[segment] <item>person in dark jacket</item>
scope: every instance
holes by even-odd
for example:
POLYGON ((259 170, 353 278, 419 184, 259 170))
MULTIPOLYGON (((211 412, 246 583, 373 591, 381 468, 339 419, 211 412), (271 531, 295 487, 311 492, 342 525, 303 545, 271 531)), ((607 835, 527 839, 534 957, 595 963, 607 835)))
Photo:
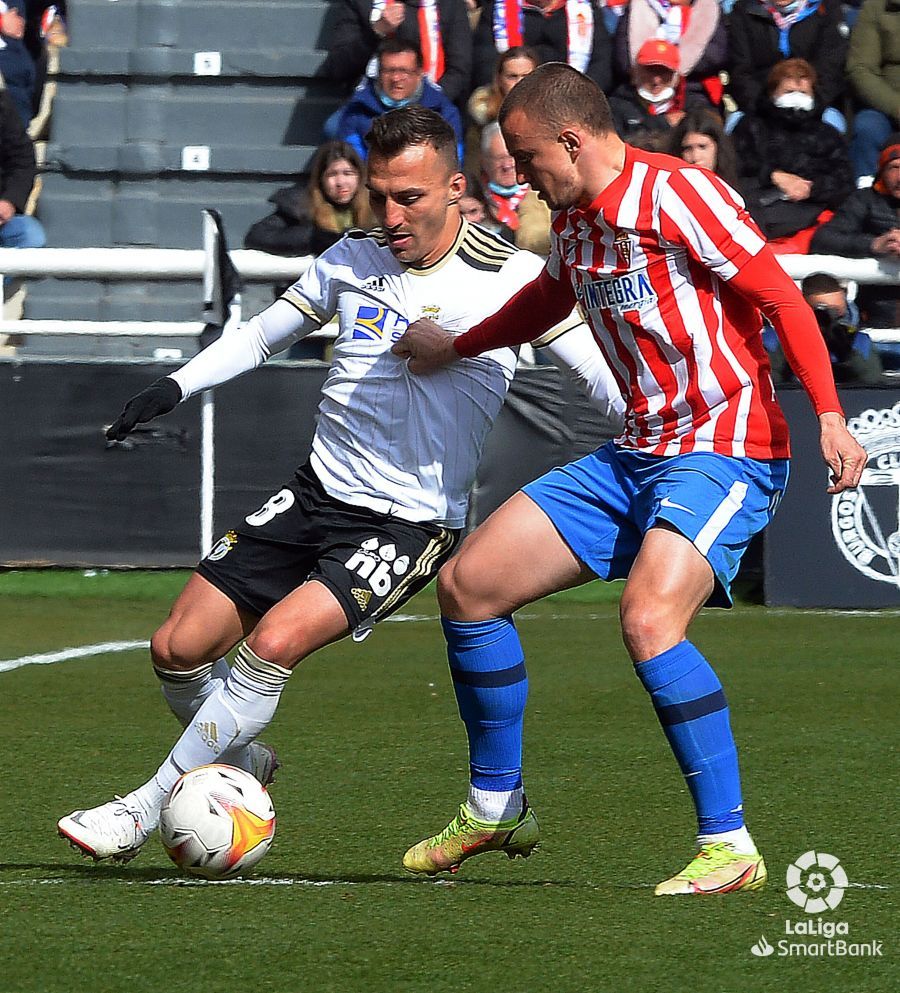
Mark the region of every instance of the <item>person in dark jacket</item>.
MULTIPOLYGON (((843 137, 822 119, 822 102, 815 96, 816 70, 804 59, 787 59, 770 70, 766 94, 760 99, 756 114, 746 114, 739 122, 732 135, 738 162, 739 187, 753 216, 769 240, 783 239, 816 225, 823 211, 836 209, 854 188, 849 154, 843 137)), ((804 251, 809 247, 807 243, 791 245, 789 250, 804 251)))
POLYGON ((0 248, 30 248, 43 247, 46 242, 44 229, 37 219, 24 213, 34 183, 36 170, 33 144, 26 132, 14 103, 7 90, 0 90, 0 248))
POLYGON ((693 165, 708 169, 734 188, 738 187, 737 158, 731 137, 725 133, 721 118, 709 108, 697 107, 686 113, 680 123, 670 132, 663 150, 693 165))
POLYGON ((463 130, 459 112, 439 87, 433 85, 425 78, 420 54, 413 44, 397 39, 389 39, 380 45, 378 59, 378 74, 376 78, 364 80, 341 111, 336 122, 335 136, 349 143, 364 161, 367 157, 368 151, 364 140, 374 119, 389 110, 416 104, 435 111, 449 123, 457 136, 460 162, 463 154, 463 130))
MULTIPOLYGON (((825 107, 831 107, 839 98, 845 87, 844 67, 847 53, 847 42, 841 31, 841 0, 738 0, 727 20, 729 40, 729 91, 742 112, 754 112, 765 91, 768 74, 777 62, 790 58, 803 58, 815 67, 818 80, 818 94, 825 107)), ((842 115, 828 113, 826 120, 843 130, 845 126, 842 115)))
MULTIPOLYGON (((609 103, 618 134, 629 143, 639 133, 644 140, 655 135, 659 136, 659 148, 666 142, 670 130, 678 125, 689 106, 692 110, 698 103, 709 110, 709 102, 704 98, 687 94, 681 83, 679 71, 680 57, 678 49, 670 43, 662 40, 647 40, 638 52, 631 73, 631 82, 618 87, 610 98, 609 103)), ((651 146, 657 145, 651 140, 651 146)))
POLYGON ((251 226, 244 239, 245 247, 283 256, 319 255, 332 245, 350 228, 368 229, 374 225, 364 185, 364 165, 352 147, 343 141, 331 141, 322 145, 312 159, 308 183, 300 183, 278 190, 269 199, 276 209, 269 215, 251 226))
MULTIPOLYGON (((811 251, 816 254, 836 255, 851 258, 882 258, 900 261, 900 132, 891 134, 880 152, 876 182, 872 187, 856 190, 847 198, 829 222, 818 229, 813 237, 811 251)), ((900 285, 861 285, 857 297, 863 324, 872 327, 900 327, 900 285)))
POLYGON ((37 73, 35 64, 23 41, 26 27, 24 0, 0 0, 0 75, 26 129, 34 113, 34 102, 37 73))
POLYGON ((323 78, 354 84, 359 81, 383 40, 393 38, 409 42, 422 53, 425 74, 429 81, 440 86, 450 101, 462 107, 468 96, 472 61, 472 37, 464 0, 337 0, 334 9, 334 20, 329 37, 329 54, 318 73, 323 78))
POLYGON ((655 0, 631 0, 618 22, 614 39, 616 71, 623 78, 627 77, 641 47, 648 40, 660 38, 670 42, 678 48, 680 56, 679 71, 688 92, 705 99, 712 107, 720 108, 724 90, 718 74, 728 68, 728 44, 727 31, 719 0, 678 0, 674 2, 655 0))
POLYGON ((474 46, 472 86, 478 87, 489 83, 499 54, 508 48, 523 45, 535 50, 541 62, 562 62, 573 66, 595 81, 604 92, 610 92, 613 83, 612 62, 612 43, 596 0, 518 0, 514 4, 504 0, 485 0, 479 21, 474 33, 474 46))

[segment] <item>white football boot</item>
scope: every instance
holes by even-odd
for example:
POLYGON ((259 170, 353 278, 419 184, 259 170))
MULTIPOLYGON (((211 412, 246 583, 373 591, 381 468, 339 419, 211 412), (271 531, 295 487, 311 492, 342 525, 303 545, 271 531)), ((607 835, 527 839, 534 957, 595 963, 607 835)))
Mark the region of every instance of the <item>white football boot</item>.
POLYGON ((136 857, 151 832, 143 827, 139 813, 127 805, 123 799, 116 796, 114 800, 88 810, 77 810, 58 820, 58 834, 69 841, 72 846, 95 861, 109 860, 119 863, 125 863, 136 857))

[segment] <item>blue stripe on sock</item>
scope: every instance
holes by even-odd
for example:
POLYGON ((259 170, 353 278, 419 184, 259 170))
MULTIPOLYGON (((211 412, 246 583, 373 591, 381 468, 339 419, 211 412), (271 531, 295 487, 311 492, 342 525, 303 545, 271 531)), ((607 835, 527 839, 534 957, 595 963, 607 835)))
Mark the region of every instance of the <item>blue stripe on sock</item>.
POLYGON ((528 684, 523 652, 511 616, 479 622, 459 622, 441 619, 447 643, 448 657, 460 715, 466 727, 469 742, 470 780, 479 790, 510 791, 521 786, 522 729, 528 684))
POLYGON ((727 703, 723 690, 718 690, 703 697, 683 703, 657 707, 657 714, 661 724, 667 726, 687 722, 727 708, 727 703))
POLYGON ((684 641, 648 661, 636 664, 635 671, 649 693, 666 736, 684 775, 695 805, 700 833, 716 833, 739 828, 743 825, 742 801, 737 752, 731 731, 727 701, 717 676, 703 655, 689 641, 684 641))

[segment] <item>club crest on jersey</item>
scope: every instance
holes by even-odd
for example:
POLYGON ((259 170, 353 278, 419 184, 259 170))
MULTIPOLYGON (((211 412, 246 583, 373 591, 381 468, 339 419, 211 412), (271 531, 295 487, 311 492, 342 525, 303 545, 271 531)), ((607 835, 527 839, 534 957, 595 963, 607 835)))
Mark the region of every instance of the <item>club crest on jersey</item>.
POLYGON ((588 310, 608 310, 619 312, 642 309, 657 304, 657 295, 651 283, 646 270, 631 271, 615 276, 583 283, 576 287, 577 296, 583 307, 588 310))
POLYGON ((356 339, 364 339, 376 341, 397 341, 408 327, 409 321, 385 307, 368 305, 359 305, 354 321, 351 338, 356 339))
POLYGON ((632 261, 632 250, 631 237, 625 230, 618 229, 613 242, 613 246, 615 250, 623 268, 630 268, 632 261))

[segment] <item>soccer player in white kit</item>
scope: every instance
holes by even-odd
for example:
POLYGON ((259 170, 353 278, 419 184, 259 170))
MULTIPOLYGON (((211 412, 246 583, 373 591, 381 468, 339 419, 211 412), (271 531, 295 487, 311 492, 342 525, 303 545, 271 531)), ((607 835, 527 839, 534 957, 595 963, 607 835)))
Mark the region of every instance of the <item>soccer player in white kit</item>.
POLYGON ((656 886, 656 895, 698 895, 758 889, 766 880, 766 866, 745 825, 738 762, 725 696, 714 670, 686 634, 703 604, 730 606, 730 585, 749 541, 772 517, 788 479, 788 428, 777 402, 761 337, 760 311, 771 321, 819 419, 821 452, 832 473, 832 494, 857 485, 867 457, 845 426, 823 340, 811 310, 772 254, 737 194, 709 171, 625 145, 616 134, 606 100, 594 83, 567 65, 544 64, 517 85, 502 105, 499 120, 522 182, 530 182, 553 211, 551 255, 543 272, 497 313, 462 336, 447 336, 431 321, 414 324, 395 348, 418 372, 451 367, 456 360, 525 339, 524 329, 547 328, 578 301, 626 399, 624 431, 613 443, 524 487, 474 532, 439 575, 438 591, 454 686, 470 742, 470 794, 446 829, 410 848, 403 863, 413 873, 455 872, 465 859, 492 850, 515 856, 530 819, 519 764, 526 669, 511 613, 536 598, 597 578, 626 580, 620 607, 623 640, 692 794, 698 820, 697 855, 678 873, 656 886))
MULTIPOLYGON (((319 258, 276 303, 131 400, 107 434, 119 441, 137 424, 171 410, 178 402, 248 371, 337 316, 339 327, 308 463, 257 510, 224 535, 198 567, 151 642, 151 657, 166 700, 185 730, 155 775, 138 789, 92 809, 75 811, 58 821, 58 832, 90 858, 126 861, 134 857, 157 824, 162 803, 181 773, 212 761, 238 765, 268 784, 278 764, 272 749, 255 740, 273 717, 283 686, 299 660, 352 632, 358 638, 424 586, 453 551, 465 521, 467 500, 487 432, 500 409, 516 365, 517 349, 504 347, 426 378, 414 376, 391 349, 409 323, 427 314, 461 333, 489 315, 540 271, 541 260, 462 220, 457 205, 466 183, 458 169, 455 134, 435 112, 417 106, 391 112, 373 123, 367 188, 380 229, 351 232, 319 258), (240 643, 233 666, 223 656, 240 643)), ((546 347, 582 381, 595 403, 615 418, 621 400, 588 331, 572 312, 543 339, 546 347)))

